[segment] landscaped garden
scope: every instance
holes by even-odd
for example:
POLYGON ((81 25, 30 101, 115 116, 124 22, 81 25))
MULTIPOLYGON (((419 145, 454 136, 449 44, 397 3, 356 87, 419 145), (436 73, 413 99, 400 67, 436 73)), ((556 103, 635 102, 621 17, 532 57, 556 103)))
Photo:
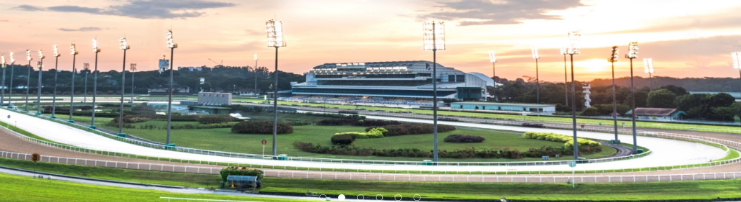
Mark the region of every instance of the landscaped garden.
MULTIPOLYGON (((313 114, 279 113, 278 153, 296 157, 380 160, 403 160, 418 161, 432 159, 432 128, 430 124, 414 124, 377 120, 366 120, 359 116, 344 116, 333 114, 313 114), (339 137, 350 137, 350 142, 343 144, 332 143, 339 137)), ((570 157, 572 149, 563 141, 559 142, 527 138, 520 132, 464 129, 439 124, 438 129, 439 153, 442 161, 528 161, 541 160, 541 156, 550 156, 552 161, 556 155, 570 157)), ((272 141, 272 112, 241 109, 241 115, 251 120, 236 120, 224 115, 173 115, 171 142, 181 146, 211 150, 258 154, 263 152, 262 140, 272 141)), ((165 143, 166 135, 166 116, 154 115, 153 111, 138 104, 126 110, 123 133, 165 143)), ((117 116, 99 117, 97 114, 115 113, 111 110, 107 113, 100 112, 96 113, 96 126, 113 131, 118 131, 117 116)), ((580 150, 580 157, 595 158, 610 156, 617 151, 613 148, 604 146, 597 150, 580 150)), ((90 116, 75 116, 72 120, 89 124, 90 116)), ((266 154, 270 154, 272 144, 268 143, 265 147, 266 154)), ((67 119, 67 115, 57 114, 58 119, 67 119)))

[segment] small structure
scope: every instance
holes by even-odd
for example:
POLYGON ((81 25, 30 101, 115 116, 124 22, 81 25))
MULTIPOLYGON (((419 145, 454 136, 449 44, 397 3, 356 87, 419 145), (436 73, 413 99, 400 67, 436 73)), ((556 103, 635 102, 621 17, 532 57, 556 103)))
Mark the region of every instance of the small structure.
POLYGON ((217 114, 224 115, 228 115, 230 112, 231 108, 227 107, 209 106, 193 106, 193 111, 198 113, 198 112, 202 113, 215 115, 217 114))
POLYGON ((590 93, 591 84, 585 84, 587 85, 583 85, 583 87, 585 95, 585 106, 586 108, 591 107, 591 97, 590 99, 591 91, 590 93))
POLYGON ((232 103, 232 95, 229 93, 206 92, 200 92, 202 93, 198 93, 198 104, 201 105, 231 105, 232 103))
POLYGON ((507 103, 485 102, 453 102, 450 106, 450 110, 477 111, 508 112, 515 112, 519 113, 521 112, 541 114, 552 114, 556 112, 556 108, 555 105, 549 104, 536 104, 514 103, 507 103))
POLYGON ((233 188, 242 191, 249 189, 250 189, 254 192, 257 188, 258 190, 259 182, 257 179, 257 176, 232 175, 228 175, 230 176, 227 176, 227 181, 225 185, 229 188, 233 188))
MULTIPOLYGON (((646 120, 680 120, 684 119, 688 114, 682 111, 672 108, 647 108, 639 107, 635 109, 636 113, 636 118, 646 120)), ((634 110, 629 110, 631 111, 626 112, 626 115, 632 115, 634 110)))
MULTIPOLYGON (((160 85, 159 87, 153 88, 148 88, 148 94, 153 95, 168 95, 169 93, 169 86, 160 85)), ((173 95, 190 95, 190 88, 186 86, 173 85, 173 95)))

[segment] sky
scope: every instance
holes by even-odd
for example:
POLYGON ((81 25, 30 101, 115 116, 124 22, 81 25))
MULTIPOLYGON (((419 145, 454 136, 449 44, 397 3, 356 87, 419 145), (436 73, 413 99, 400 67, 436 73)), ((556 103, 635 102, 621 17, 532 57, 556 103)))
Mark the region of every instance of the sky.
POLYGON ((582 33, 581 54, 573 55, 575 80, 586 81, 597 78, 611 78, 610 64, 607 60, 613 46, 619 46, 621 58, 615 64, 615 77, 630 76, 630 61, 622 56, 628 52, 628 42, 639 42, 638 58, 633 61, 634 75, 644 77, 643 58, 652 58, 656 76, 679 77, 739 77, 739 70, 733 68, 731 52, 741 50, 741 1, 731 0, 400 0, 101 0, 36 0, 32 1, 0 0, 0 29, 5 30, 0 38, 0 53, 9 61, 9 52, 14 52, 16 64, 27 64, 25 50, 32 50, 33 63, 38 60, 38 50, 44 50, 46 68, 53 67, 53 45, 59 45, 59 70, 71 70, 72 62, 69 47, 74 42, 79 53, 76 59, 78 69, 88 62, 94 68, 95 55, 92 50, 92 39, 97 37, 99 49, 98 69, 102 71, 119 70, 123 67, 123 51, 119 49, 119 38, 126 37, 131 49, 127 51, 126 63, 136 63, 138 71, 156 70, 158 59, 171 57, 165 38, 166 29, 172 29, 174 41, 180 45, 174 51, 174 65, 184 67, 222 64, 230 66, 254 66, 253 54, 258 53, 258 65, 273 69, 275 65, 275 48, 267 47, 265 22, 274 19, 282 22, 287 46, 279 49, 278 69, 301 74, 320 64, 327 63, 425 60, 432 61, 433 52, 423 50, 423 23, 435 20, 445 22, 446 49, 437 51, 437 63, 467 72, 479 72, 491 76, 492 72, 488 51, 496 51, 496 76, 511 79, 536 76, 535 61, 531 55, 531 47, 537 47, 539 52, 539 76, 541 81, 563 82, 564 78, 564 57, 558 49, 566 45, 568 32, 578 30, 582 33))

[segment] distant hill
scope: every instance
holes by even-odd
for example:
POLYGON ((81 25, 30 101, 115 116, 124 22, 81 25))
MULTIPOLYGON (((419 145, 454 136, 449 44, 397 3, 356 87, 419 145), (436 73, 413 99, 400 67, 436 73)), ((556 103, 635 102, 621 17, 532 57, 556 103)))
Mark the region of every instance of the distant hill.
MULTIPOLYGON (((712 78, 708 77, 704 78, 684 78, 662 77, 653 77, 651 81, 653 88, 668 85, 673 85, 682 87, 690 91, 703 91, 726 92, 741 92, 741 79, 737 78, 712 78)), ((649 78, 634 77, 634 84, 637 89, 645 86, 649 86, 649 78)), ((604 86, 613 84, 611 79, 596 79, 589 82, 592 86, 604 86)), ((630 77, 624 77, 622 78, 616 78, 615 83, 619 86, 630 87, 630 77)))

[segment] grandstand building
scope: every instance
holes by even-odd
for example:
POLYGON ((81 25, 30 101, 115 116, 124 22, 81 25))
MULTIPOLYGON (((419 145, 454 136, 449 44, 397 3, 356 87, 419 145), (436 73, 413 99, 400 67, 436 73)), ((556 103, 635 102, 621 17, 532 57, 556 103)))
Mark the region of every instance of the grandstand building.
MULTIPOLYGON (((432 62, 424 61, 396 61, 391 62, 341 63, 326 63, 315 67, 306 74, 306 82, 302 83, 292 82, 292 95, 317 96, 361 96, 395 98, 433 99, 433 89, 432 62)), ((488 95, 486 86, 494 86, 494 80, 480 73, 465 73, 459 70, 437 64, 437 94, 439 99, 477 100, 485 100, 488 95)))

